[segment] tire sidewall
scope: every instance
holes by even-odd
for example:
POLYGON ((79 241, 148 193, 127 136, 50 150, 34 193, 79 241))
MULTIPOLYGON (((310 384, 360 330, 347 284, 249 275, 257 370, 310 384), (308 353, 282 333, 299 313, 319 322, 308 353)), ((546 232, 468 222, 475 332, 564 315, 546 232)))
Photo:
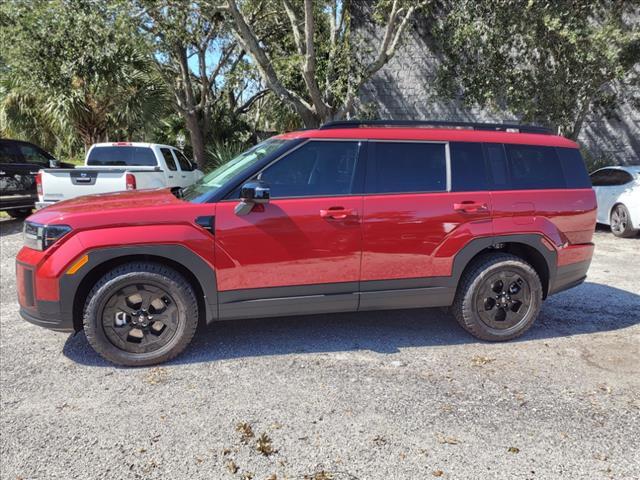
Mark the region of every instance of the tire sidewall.
POLYGON ((541 307, 543 294, 542 284, 536 270, 529 264, 516 256, 500 253, 479 258, 466 275, 457 294, 452 309, 455 316, 462 327, 477 338, 488 341, 505 341, 518 337, 529 329, 537 317, 541 307), (497 330, 485 324, 476 309, 479 287, 488 277, 503 269, 507 269, 516 272, 526 279, 531 291, 531 304, 525 318, 515 325, 505 330, 497 330))
POLYGON ((505 339, 512 338, 519 335, 528 329, 536 318, 540 309, 542 300, 542 288, 537 275, 532 270, 512 261, 506 261, 494 265, 485 270, 474 282, 471 292, 470 303, 473 308, 471 310, 474 322, 478 323, 480 328, 487 334, 498 339, 504 337, 505 339), (480 316, 476 308, 478 297, 480 293, 479 287, 486 278, 502 270, 506 270, 513 271, 524 277, 529 286, 531 297, 531 301, 525 316, 521 321, 509 328, 502 330, 496 329, 486 325, 480 316))
MULTIPOLYGON (((182 284, 160 273, 141 271, 118 274, 114 273, 112 278, 103 278, 103 282, 91 293, 85 306, 84 325, 86 335, 93 348, 104 357, 115 363, 131 366, 141 366, 155 364, 171 358, 181 351, 184 347, 184 341, 193 320, 197 325, 197 311, 193 312, 189 302, 189 293, 182 284), (126 352, 111 342, 104 330, 102 322, 102 313, 106 304, 113 294, 124 287, 135 283, 146 284, 161 288, 167 292, 175 301, 178 312, 178 325, 174 334, 170 341, 158 349, 151 352, 141 353, 126 352)), ((186 342, 191 341, 191 335, 186 342)))

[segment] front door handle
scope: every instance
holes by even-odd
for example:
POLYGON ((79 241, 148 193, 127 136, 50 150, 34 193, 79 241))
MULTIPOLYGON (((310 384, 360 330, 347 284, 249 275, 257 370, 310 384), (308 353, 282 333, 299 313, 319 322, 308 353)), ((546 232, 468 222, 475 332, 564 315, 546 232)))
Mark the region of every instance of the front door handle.
POLYGON ((453 206, 454 210, 463 213, 483 213, 489 211, 488 207, 486 203, 481 203, 473 201, 463 201, 459 203, 454 203, 453 206))
POLYGON ((320 209, 320 216, 323 218, 340 220, 345 219, 348 217, 357 216, 357 212, 352 209, 346 209, 342 207, 331 207, 328 209, 320 209))

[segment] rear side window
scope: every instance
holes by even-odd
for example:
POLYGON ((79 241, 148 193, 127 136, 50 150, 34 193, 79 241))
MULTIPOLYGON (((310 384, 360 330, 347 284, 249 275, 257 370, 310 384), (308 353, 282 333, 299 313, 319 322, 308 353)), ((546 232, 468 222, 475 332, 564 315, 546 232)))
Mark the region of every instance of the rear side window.
POLYGON ((147 147, 121 146, 104 146, 102 147, 94 147, 90 152, 87 161, 87 165, 94 166, 157 166, 157 162, 153 150, 147 147))
POLYGON ((566 184, 561 166, 554 148, 552 147, 521 145, 505 145, 506 149, 509 167, 511 184, 511 188, 516 189, 550 189, 565 188, 566 184))
POLYGON ((169 170, 174 171, 178 170, 174 159, 170 149, 165 148, 161 148, 161 152, 164 158, 166 164, 169 170))
POLYGON ((48 165, 49 161, 52 157, 51 157, 43 151, 31 145, 25 144, 19 144, 19 149, 25 162, 34 164, 39 165, 48 165))
POLYGON ((630 182, 633 180, 633 176, 626 171, 618 169, 606 168, 597 171, 592 174, 590 179, 593 186, 619 186, 630 182))
POLYGON ((486 162, 490 180, 493 188, 496 189, 510 189, 509 175, 506 155, 503 144, 485 144, 486 162))
POLYGON ((452 177, 452 191, 478 191, 487 189, 487 183, 482 146, 480 143, 475 143, 453 142, 450 146, 452 177))
POLYGON ((271 198, 340 195, 352 193, 360 142, 350 141, 310 141, 267 168, 258 177, 269 185, 271 198))
POLYGON ((559 158, 566 182, 567 188, 591 188, 591 182, 582 157, 578 149, 568 148, 556 148, 556 151, 559 158))
POLYGON ((436 143, 386 142, 370 142, 369 146, 373 162, 373 171, 369 175, 367 191, 378 193, 431 192, 446 191, 446 162, 445 145, 436 143))

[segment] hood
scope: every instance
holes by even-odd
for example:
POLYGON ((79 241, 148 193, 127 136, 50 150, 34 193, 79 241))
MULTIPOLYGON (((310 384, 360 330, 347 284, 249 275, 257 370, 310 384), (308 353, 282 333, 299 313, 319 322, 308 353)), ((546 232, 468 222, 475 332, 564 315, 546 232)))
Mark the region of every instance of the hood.
POLYGON ((126 221, 130 218, 128 214, 130 212, 134 217, 139 218, 141 209, 159 210, 172 205, 179 205, 185 203, 173 195, 170 189, 156 189, 152 190, 128 191, 82 196, 58 202, 37 212, 29 217, 28 221, 44 224, 71 224, 73 219, 90 217, 103 219, 116 217, 126 221))

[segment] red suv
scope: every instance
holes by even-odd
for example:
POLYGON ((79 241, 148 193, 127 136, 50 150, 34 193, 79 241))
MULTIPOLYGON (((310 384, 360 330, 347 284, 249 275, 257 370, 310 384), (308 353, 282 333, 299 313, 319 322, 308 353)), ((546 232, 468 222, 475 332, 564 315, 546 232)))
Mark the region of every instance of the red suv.
POLYGON ((17 256, 17 279, 21 314, 27 321, 59 331, 84 330, 92 347, 109 361, 126 365, 147 365, 165 361, 180 353, 193 337, 199 322, 261 317, 404 308, 448 306, 464 329, 482 340, 508 340, 523 334, 535 320, 544 297, 584 282, 592 255, 596 210, 595 195, 576 143, 540 128, 519 125, 424 122, 333 122, 315 130, 296 131, 268 139, 212 172, 177 198, 168 189, 89 196, 58 203, 34 214, 24 224, 25 245, 17 256))

